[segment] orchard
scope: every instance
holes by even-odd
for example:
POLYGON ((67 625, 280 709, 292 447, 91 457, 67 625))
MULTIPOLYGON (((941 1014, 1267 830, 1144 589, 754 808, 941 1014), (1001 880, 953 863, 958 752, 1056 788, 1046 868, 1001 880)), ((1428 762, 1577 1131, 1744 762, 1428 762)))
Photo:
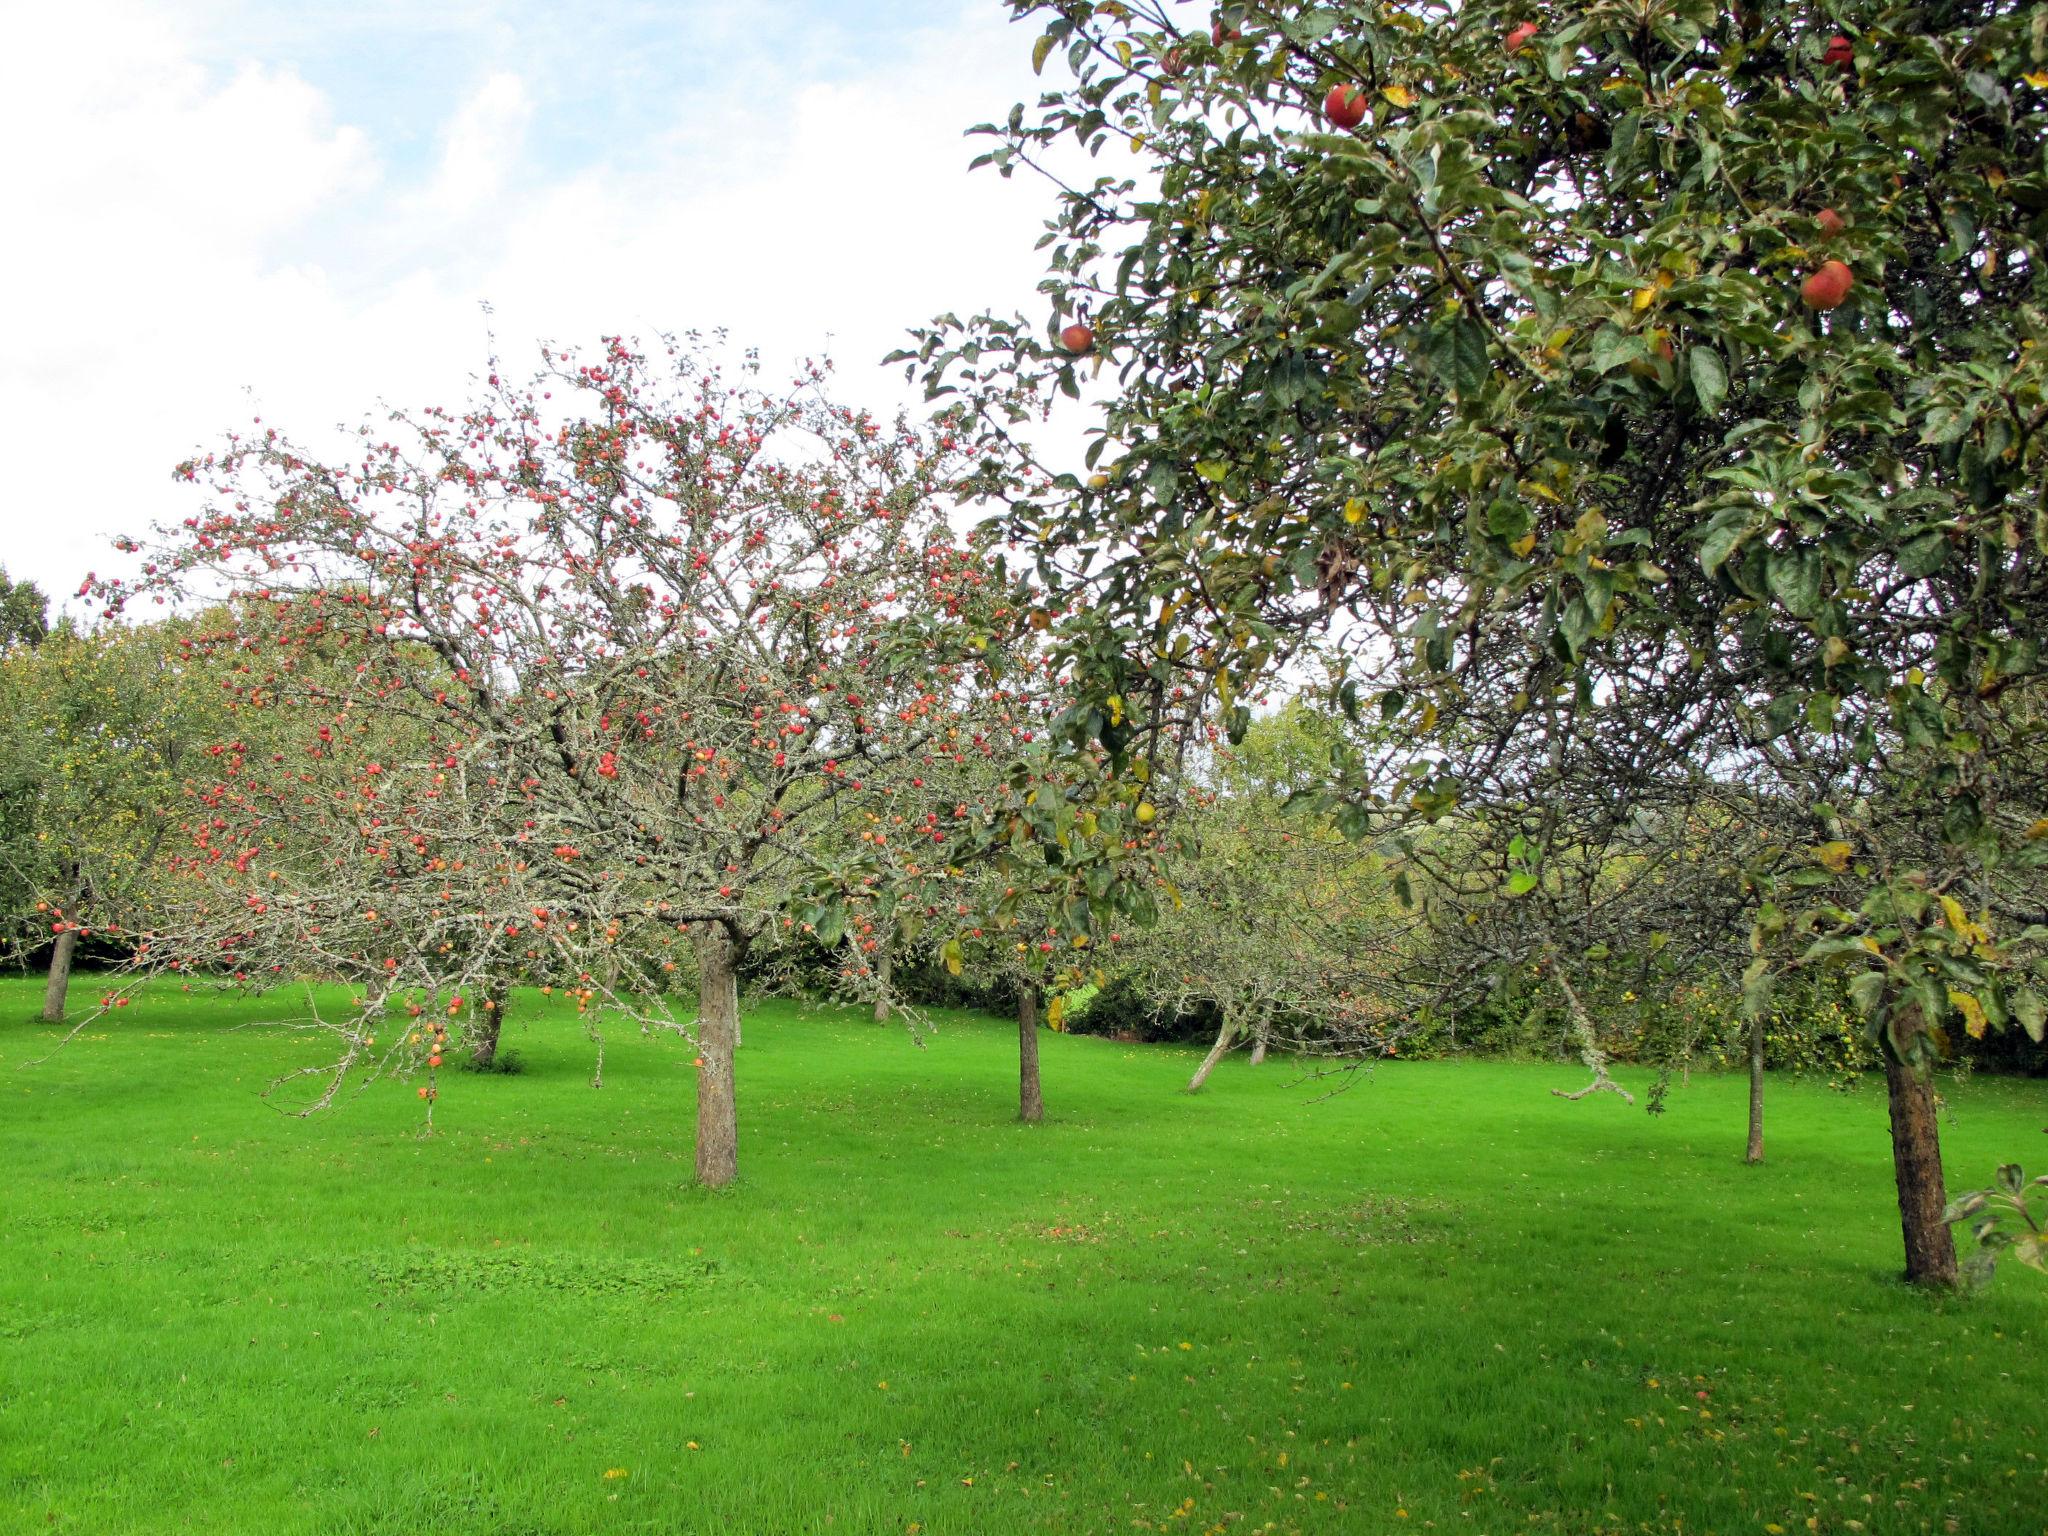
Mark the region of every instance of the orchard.
MULTIPOLYGON (((994 90, 961 158, 969 193, 866 186, 864 49, 929 70, 892 22, 778 52, 778 133, 829 111, 845 145, 792 144, 858 198, 783 198, 766 147, 743 168, 819 228, 718 232, 711 312, 798 245, 819 290, 931 293, 881 368, 766 362, 715 332, 488 343, 452 392, 394 348, 382 407, 328 432, 300 411, 207 422, 90 571, 0 582, 0 979, 9 1240, 0 1251, 0 1526, 79 1531, 1187 1531, 2014 1532, 2039 1528, 2048 1470, 2035 1421, 2048 1199, 2032 1146, 2048 1106, 2048 9, 2024 5, 988 0, 1015 77, 958 68, 991 38, 940 27, 946 90, 994 90), (975 229, 982 257, 937 284, 926 216, 975 229), (892 210, 888 273, 863 275, 874 204, 892 210), (1000 208, 1019 198, 1043 231, 999 252, 1000 208)), ((641 249, 622 230, 658 180, 617 163, 544 197, 538 162, 481 177, 481 116, 454 123, 415 234, 519 214, 508 244, 576 228, 584 302, 627 311, 641 249)), ((626 44, 601 6, 585 23, 611 60, 672 57, 626 44)), ((566 44, 536 134, 582 79, 566 44)))

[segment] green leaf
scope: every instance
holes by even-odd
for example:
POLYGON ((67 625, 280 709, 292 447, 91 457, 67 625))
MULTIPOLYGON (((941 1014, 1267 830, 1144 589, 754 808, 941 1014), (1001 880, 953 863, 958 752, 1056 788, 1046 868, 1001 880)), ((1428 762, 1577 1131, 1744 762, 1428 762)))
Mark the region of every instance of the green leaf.
POLYGON ((1532 517, 1527 507, 1520 502, 1500 497, 1490 504, 1487 514, 1487 531, 1497 537, 1512 540, 1527 532, 1532 524, 1532 517))
POLYGON ((1172 463, 1163 459, 1155 459, 1149 467, 1146 478, 1147 489, 1153 500, 1163 507, 1171 504, 1178 486, 1178 471, 1172 463))
POLYGON ((1510 875, 1507 886, 1509 896, 1520 896, 1526 894, 1538 885, 1538 877, 1536 873, 1526 870, 1517 870, 1510 875))
POLYGON ((1886 973, 1878 970, 1867 970, 1858 973, 1847 982, 1847 990, 1854 1005, 1867 1016, 1874 1014, 1882 999, 1886 984, 1886 973))
POLYGON ((1971 842, 1983 826, 1982 812, 1976 796, 1968 791, 1962 791, 1950 799, 1943 813, 1942 828, 1944 839, 1951 844, 1960 846, 1971 842))
POLYGON ((1936 529, 1923 532, 1908 540, 1899 547, 1898 559, 1902 572, 1910 578, 1921 579, 1935 574, 1946 562, 1948 547, 1947 536, 1942 530, 1936 529))
POLYGON ((1688 363, 1695 396, 1703 413, 1713 416, 1719 409, 1728 391, 1728 379, 1724 364, 1716 351, 1703 345, 1695 345, 1689 350, 1688 363))
POLYGON ((2029 988, 2015 990, 2010 999, 2009 1010, 2034 1043, 2042 1043, 2044 1039, 2044 1025, 2048 1025, 2048 1009, 2039 993, 2029 988))
POLYGON ((847 914, 843 901, 835 896, 815 922, 815 937, 820 944, 827 948, 837 946, 844 934, 847 914))
POLYGON ((1596 622, 1591 608, 1583 597, 1575 597, 1566 607, 1559 619, 1557 633, 1565 648, 1567 659, 1576 659, 1580 656, 1596 622))
POLYGON ((1790 549, 1773 548, 1769 551, 1766 572, 1766 583, 1773 597, 1794 616, 1802 618, 1811 617, 1820 605, 1822 566, 1819 551, 1810 547, 1790 549))
POLYGON ((1728 520, 1711 526, 1701 544, 1700 561, 1702 569, 1710 575, 1715 574, 1747 539, 1752 531, 1748 525, 1738 520, 1728 520))

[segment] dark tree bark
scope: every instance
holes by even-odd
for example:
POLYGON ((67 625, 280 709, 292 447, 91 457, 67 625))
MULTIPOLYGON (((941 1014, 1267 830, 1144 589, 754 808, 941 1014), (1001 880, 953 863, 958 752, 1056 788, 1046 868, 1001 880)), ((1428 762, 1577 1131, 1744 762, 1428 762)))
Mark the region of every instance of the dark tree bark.
POLYGON ((1946 1201, 1933 1090, 1929 1077, 1887 1055, 1886 1073, 1896 1181, 1908 1283, 1949 1288, 1958 1282, 1958 1268, 1952 1230, 1942 1219, 1946 1201))
POLYGON ((1748 1140, 1745 1161, 1750 1164, 1760 1164, 1764 1159, 1763 1115, 1764 1111, 1764 1023, 1760 1016, 1751 1020, 1748 1039, 1749 1089, 1748 1140))
POLYGON ((1038 1038, 1039 992, 1035 982, 1026 982, 1020 987, 1018 1004, 1020 1097, 1019 1119, 1027 1123, 1042 1122, 1044 1111, 1039 1066, 1038 1038))
POLYGON ((63 931, 55 937, 45 990, 41 1019, 48 1023, 63 1023, 66 1013, 68 989, 77 942, 77 932, 67 923, 63 931))
POLYGON ((737 1177, 737 1128, 734 1061, 739 1029, 736 978, 738 949, 727 930, 716 924, 701 924, 696 943, 700 972, 700 995, 697 1027, 699 1054, 696 1141, 696 1177, 699 1184, 715 1188, 730 1184, 737 1177))

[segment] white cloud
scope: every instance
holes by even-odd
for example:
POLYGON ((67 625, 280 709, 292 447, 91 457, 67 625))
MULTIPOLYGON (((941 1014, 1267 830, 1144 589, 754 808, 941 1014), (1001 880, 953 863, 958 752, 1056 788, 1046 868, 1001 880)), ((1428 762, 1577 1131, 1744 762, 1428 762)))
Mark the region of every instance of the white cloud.
POLYGON ((0 562, 64 591, 90 567, 110 568, 107 537, 192 510, 168 466, 258 411, 302 436, 390 401, 449 401, 483 364, 487 323, 516 371, 538 338, 584 342, 604 332, 729 327, 736 342, 789 358, 830 348, 847 393, 884 406, 909 397, 900 377, 873 366, 910 326, 940 310, 1030 304, 1045 189, 965 170, 964 125, 997 114, 1036 86, 999 6, 961 0, 955 24, 917 36, 875 73, 764 82, 752 68, 668 103, 670 131, 568 172, 548 172, 550 136, 575 104, 540 98, 518 72, 498 69, 451 93, 441 123, 356 127, 351 100, 322 96, 287 59, 207 70, 201 44, 153 7, 113 4, 38 8, 31 52, 44 59, 78 59, 91 38, 97 69, 26 72, 0 96, 0 133, 34 151, 8 155, 0 199, 17 234, 0 247, 0 443, 11 471, 0 509, 0 562), (395 132, 439 145, 439 158, 406 185, 388 148, 395 132))
POLYGON ((515 74, 499 73, 491 75, 479 90, 463 104, 448 127, 437 175, 430 193, 430 204, 444 216, 457 215, 486 204, 498 195, 521 158, 532 105, 523 81, 515 74))

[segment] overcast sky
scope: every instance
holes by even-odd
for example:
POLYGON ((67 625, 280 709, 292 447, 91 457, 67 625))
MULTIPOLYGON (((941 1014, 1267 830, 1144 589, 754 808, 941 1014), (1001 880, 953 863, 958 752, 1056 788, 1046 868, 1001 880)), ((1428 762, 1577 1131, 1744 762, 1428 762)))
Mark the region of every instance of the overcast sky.
POLYGON ((886 407, 909 397, 898 371, 877 366, 906 328, 941 310, 1028 307, 1041 261, 1032 246, 1050 206, 1045 185, 964 171, 975 149, 961 132, 1031 95, 1030 41, 997 0, 586 0, 355 0, 350 5, 217 0, 0 0, 0 204, 9 233, 0 243, 0 563, 65 597, 90 569, 118 569, 108 538, 196 508, 169 466, 257 414, 302 436, 391 403, 453 402, 484 362, 487 328, 516 372, 539 341, 722 327, 773 356, 830 351, 847 397, 886 407))

